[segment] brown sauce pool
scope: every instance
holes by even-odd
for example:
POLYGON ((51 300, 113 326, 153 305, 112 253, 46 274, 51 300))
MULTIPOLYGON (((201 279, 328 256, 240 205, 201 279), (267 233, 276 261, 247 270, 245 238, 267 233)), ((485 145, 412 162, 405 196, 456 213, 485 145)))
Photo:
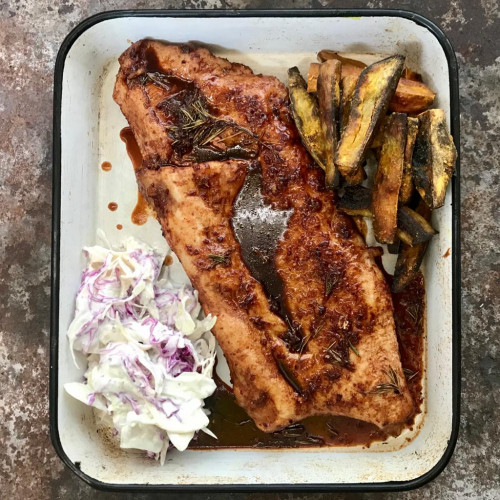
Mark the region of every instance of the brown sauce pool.
POLYGON ((123 228, 122 224, 117 224, 116 227, 118 230, 122 230, 123 228))
MULTIPOLYGON (((391 436, 397 436, 406 428, 411 428, 414 422, 414 418, 410 421, 388 427, 382 430, 373 424, 346 417, 334 416, 325 416, 311 417, 280 431, 272 433, 265 433, 259 430, 243 408, 238 406, 230 389, 216 376, 217 389, 214 394, 205 400, 205 407, 210 410, 208 427, 219 439, 214 438, 200 431, 192 441, 189 447, 195 449, 209 449, 239 447, 264 448, 339 446, 353 446, 357 445, 368 447, 375 441, 385 441, 391 436)), ((422 394, 424 357, 425 289, 423 275, 419 273, 415 279, 403 292, 393 295, 396 328, 402 363, 408 381, 408 385, 417 407, 422 403, 422 394)))
POLYGON ((101 165, 101 169, 104 171, 110 171, 112 168, 112 164, 110 162, 106 161, 104 161, 101 165))
MULTIPOLYGON (((142 166, 142 156, 136 140, 130 127, 125 127, 120 132, 120 139, 125 143, 127 152, 133 166, 135 172, 142 166)), ((142 225, 146 223, 151 213, 150 209, 146 201, 140 192, 138 192, 137 203, 131 214, 131 221, 137 225, 142 225)))
POLYGON ((108 209, 111 211, 116 211, 118 207, 118 204, 115 202, 110 202, 108 205, 108 209))

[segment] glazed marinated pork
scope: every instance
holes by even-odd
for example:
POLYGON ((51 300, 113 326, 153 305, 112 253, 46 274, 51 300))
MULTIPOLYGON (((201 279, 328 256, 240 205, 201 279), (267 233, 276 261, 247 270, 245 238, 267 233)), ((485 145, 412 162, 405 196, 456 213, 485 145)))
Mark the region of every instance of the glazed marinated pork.
POLYGON ((121 57, 114 95, 131 127, 143 156, 142 166, 135 171, 139 188, 154 210, 170 247, 175 251, 198 294, 205 311, 218 317, 213 331, 227 359, 238 404, 245 408, 260 429, 271 432, 311 415, 329 414, 353 417, 381 426, 406 420, 413 414, 413 405, 402 370, 395 331, 391 295, 383 275, 350 218, 338 211, 331 191, 324 190, 324 173, 316 167, 301 143, 290 112, 287 90, 277 78, 253 74, 249 68, 217 57, 204 48, 145 40, 133 44, 121 57), (240 195, 250 179, 259 179, 259 193, 270 214, 287 213, 284 235, 269 234, 269 253, 243 243, 233 219, 240 195))

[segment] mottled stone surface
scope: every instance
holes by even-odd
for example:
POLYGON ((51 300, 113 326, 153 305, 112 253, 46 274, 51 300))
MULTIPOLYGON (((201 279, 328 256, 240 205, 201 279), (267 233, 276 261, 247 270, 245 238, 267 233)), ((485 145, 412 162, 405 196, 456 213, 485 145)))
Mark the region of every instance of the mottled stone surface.
MULTIPOLYGON (((99 11, 122 8, 141 8, 178 7, 201 8, 382 7, 412 9, 434 20, 445 30, 455 47, 460 65, 462 144, 462 236, 463 354, 462 377, 463 388, 461 430, 456 451, 449 465, 439 478, 420 490, 401 494, 400 498, 469 498, 500 499, 500 453, 499 449, 500 413, 500 312, 499 209, 500 80, 499 13, 498 0, 373 1, 330 2, 325 0, 279 1, 274 2, 241 0, 134 1, 64 0, 58 2, 43 0, 3 0, 0 9, 0 344, 0 498, 113 498, 118 495, 95 492, 64 467, 53 450, 48 436, 48 412, 51 178, 51 138, 53 66, 58 48, 64 37, 79 21, 99 11)), ((170 498, 298 498, 307 496, 282 494, 212 495, 175 495, 170 498)), ((344 494, 337 498, 373 498, 370 494, 344 494)), ((330 495, 311 495, 310 498, 325 499, 330 495)))

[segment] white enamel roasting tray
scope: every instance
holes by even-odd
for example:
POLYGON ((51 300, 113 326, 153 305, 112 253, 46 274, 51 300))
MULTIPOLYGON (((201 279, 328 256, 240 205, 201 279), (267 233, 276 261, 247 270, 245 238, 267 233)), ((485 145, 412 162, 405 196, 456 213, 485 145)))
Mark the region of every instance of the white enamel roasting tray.
MULTIPOLYGON (((345 448, 197 450, 169 453, 164 467, 140 454, 112 448, 94 428, 91 410, 64 393, 64 383, 81 379, 84 363, 79 371, 73 363, 66 334, 74 309, 74 299, 84 263, 81 248, 95 242, 97 228, 103 229, 111 243, 117 243, 130 234, 160 248, 166 248, 158 223, 151 219, 143 226, 132 225, 130 218, 137 192, 133 170, 118 132, 127 124, 111 95, 118 64, 117 57, 134 41, 147 37, 177 42, 200 41, 218 55, 250 66, 256 72, 273 75, 285 81, 287 68, 297 65, 304 75, 319 49, 330 48, 345 52, 400 53, 406 56, 408 67, 421 73, 428 84, 437 92, 436 106, 445 109, 458 149, 459 128, 457 66, 452 48, 440 29, 421 16, 407 12, 371 10, 340 11, 336 10, 291 11, 126 11, 102 13, 83 22, 67 37, 60 50, 55 70, 53 248, 51 355, 51 430, 53 443, 62 460, 81 478, 97 487, 110 489, 239 490, 345 490, 408 489, 424 484, 442 471, 453 451, 458 429, 460 308, 459 203, 458 165, 443 207, 433 214, 433 225, 440 233, 432 240, 424 265, 427 294, 427 355, 425 379, 425 411, 417 429, 366 450, 345 448), (103 172, 99 167, 104 160, 113 163, 112 172, 103 172), (110 201, 118 202, 118 210, 111 212, 107 206, 110 201)), ((177 261, 173 269, 180 278, 184 273, 177 261)))

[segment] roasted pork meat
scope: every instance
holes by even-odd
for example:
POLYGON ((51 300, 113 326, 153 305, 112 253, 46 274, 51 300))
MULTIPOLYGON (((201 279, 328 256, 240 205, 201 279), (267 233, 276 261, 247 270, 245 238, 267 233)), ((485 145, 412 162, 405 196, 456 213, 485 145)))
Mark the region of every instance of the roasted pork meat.
POLYGON ((325 188, 324 174, 316 165, 302 145, 291 115, 287 90, 277 78, 255 74, 247 67, 215 56, 205 48, 143 40, 134 44, 122 54, 113 97, 129 122, 144 159, 136 174, 140 191, 154 210, 168 244, 175 252, 197 291, 205 312, 217 315, 214 333, 228 361, 237 402, 247 411, 259 428, 269 433, 311 415, 327 414, 348 416, 382 426, 407 420, 414 410, 400 362, 390 291, 382 273, 350 217, 337 210, 335 196, 325 188), (235 222, 235 211, 245 209, 239 197, 257 179, 258 188, 252 198, 261 198, 264 225, 277 214, 284 223, 283 232, 271 231, 258 238, 258 228, 235 222), (268 247, 252 246, 252 235, 268 247))

